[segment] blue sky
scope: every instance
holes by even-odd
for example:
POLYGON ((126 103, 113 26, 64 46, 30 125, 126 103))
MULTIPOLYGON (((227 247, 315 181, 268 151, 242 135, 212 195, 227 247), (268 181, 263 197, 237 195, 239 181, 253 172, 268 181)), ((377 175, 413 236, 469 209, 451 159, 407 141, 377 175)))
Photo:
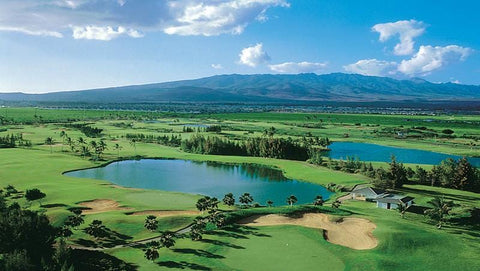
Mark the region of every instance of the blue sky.
POLYGON ((180 0, 173 1, 137 0, 0 0, 0 92, 23 92, 34 93, 138 84, 196 78, 218 74, 289 73, 313 72, 318 74, 336 72, 358 73, 366 75, 387 76, 402 79, 420 77, 433 82, 454 82, 480 85, 480 20, 477 14, 480 6, 476 1, 331 1, 309 0, 220 0, 202 1, 180 0))

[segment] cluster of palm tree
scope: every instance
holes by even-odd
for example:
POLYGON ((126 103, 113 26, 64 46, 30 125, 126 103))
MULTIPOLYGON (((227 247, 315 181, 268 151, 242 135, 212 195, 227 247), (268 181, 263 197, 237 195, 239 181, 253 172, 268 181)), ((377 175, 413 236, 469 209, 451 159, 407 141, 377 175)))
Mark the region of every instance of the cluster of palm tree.
MULTIPOLYGON (((67 144, 70 148, 70 151, 76 153, 80 153, 82 157, 92 156, 93 160, 101 160, 104 153, 108 148, 106 143, 102 138, 98 141, 92 140, 89 142, 82 137, 80 137, 76 140, 72 139, 65 131, 61 131, 60 136, 62 140, 62 152, 63 150, 63 145, 67 144)), ((52 137, 48 137, 45 141, 45 145, 50 145, 50 147, 56 143, 52 137)), ((122 147, 116 143, 115 147, 117 154, 122 147)), ((52 153, 52 147, 51 150, 52 153)))

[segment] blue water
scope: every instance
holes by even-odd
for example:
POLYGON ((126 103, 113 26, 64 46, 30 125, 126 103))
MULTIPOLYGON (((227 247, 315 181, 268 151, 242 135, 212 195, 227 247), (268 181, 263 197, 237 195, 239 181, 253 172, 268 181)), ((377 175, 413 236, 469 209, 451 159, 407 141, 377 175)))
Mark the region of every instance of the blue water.
POLYGON ((325 187, 314 184, 285 178, 281 171, 261 166, 248 164, 234 165, 206 162, 197 162, 186 160, 166 160, 144 159, 142 160, 130 160, 112 163, 104 167, 69 172, 64 175, 83 178, 106 180, 121 186, 139 188, 164 190, 206 195, 216 197, 221 200, 226 193, 233 193, 237 201, 240 195, 247 192, 253 196, 254 201, 264 205, 267 200, 272 200, 275 205, 286 205, 287 196, 294 195, 298 198, 298 203, 311 203, 317 195, 322 195, 325 200, 332 194, 325 187))
MULTIPOLYGON (((460 156, 433 152, 421 150, 391 147, 373 144, 348 142, 334 142, 328 147, 332 150, 325 155, 335 159, 346 159, 347 157, 353 157, 363 161, 369 161, 390 162, 391 155, 395 155, 397 161, 405 163, 431 164, 433 165, 438 164, 443 160, 449 158, 458 159, 462 157, 460 156)), ((472 165, 476 167, 480 167, 480 158, 476 157, 466 157, 472 165)))

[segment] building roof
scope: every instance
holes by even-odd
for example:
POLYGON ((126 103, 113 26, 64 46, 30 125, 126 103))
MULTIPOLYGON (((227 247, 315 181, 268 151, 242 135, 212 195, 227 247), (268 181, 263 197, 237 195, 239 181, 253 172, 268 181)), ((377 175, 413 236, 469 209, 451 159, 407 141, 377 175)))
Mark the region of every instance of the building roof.
POLYGON ((363 191, 367 192, 368 191, 374 194, 379 195, 386 193, 386 191, 381 189, 371 187, 357 186, 352 190, 352 192, 359 193, 363 191))
POLYGON ((400 195, 392 194, 387 194, 386 196, 380 197, 376 199, 378 202, 387 203, 401 204, 409 202, 413 200, 414 198, 412 197, 400 195))

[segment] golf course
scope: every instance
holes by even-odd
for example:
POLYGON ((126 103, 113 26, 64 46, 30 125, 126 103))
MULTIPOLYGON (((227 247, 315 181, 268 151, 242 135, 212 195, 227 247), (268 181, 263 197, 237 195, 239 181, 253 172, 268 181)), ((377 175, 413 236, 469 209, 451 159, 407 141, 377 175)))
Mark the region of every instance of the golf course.
POLYGON ((62 263, 77 270, 401 270, 478 270, 480 245, 479 195, 477 183, 466 183, 458 189, 441 181, 435 182, 418 172, 430 172, 442 163, 429 163, 429 157, 453 158, 457 166, 468 160, 475 175, 480 152, 480 117, 476 115, 441 115, 437 116, 322 113, 222 113, 203 114, 138 111, 0 107, 1 124, 0 137, 14 144, 0 148, 0 187, 7 206, 16 203, 22 208, 46 216, 51 225, 65 234, 57 234, 52 248, 59 250, 61 242, 65 243, 70 259, 62 263), (349 193, 356 185, 379 186, 390 192, 414 198, 413 205, 403 210, 378 208, 375 202, 349 199, 349 193), (391 147, 388 157, 378 156, 363 161, 360 153, 336 154, 333 147, 338 143, 365 143, 369 154, 374 152, 371 146, 391 147), (379 173, 400 165, 409 174, 402 183, 391 186, 379 173), (427 215, 429 210, 435 210, 434 199, 452 203, 439 219, 427 215), (266 142, 277 142, 284 153, 254 152, 266 142), (391 157, 396 149, 409 150, 405 158, 391 157), (27 192, 37 188, 44 196, 28 197, 27 192), (72 217, 81 218, 81 223, 72 223, 72 217), (407 160, 423 154, 420 160, 407 160))

